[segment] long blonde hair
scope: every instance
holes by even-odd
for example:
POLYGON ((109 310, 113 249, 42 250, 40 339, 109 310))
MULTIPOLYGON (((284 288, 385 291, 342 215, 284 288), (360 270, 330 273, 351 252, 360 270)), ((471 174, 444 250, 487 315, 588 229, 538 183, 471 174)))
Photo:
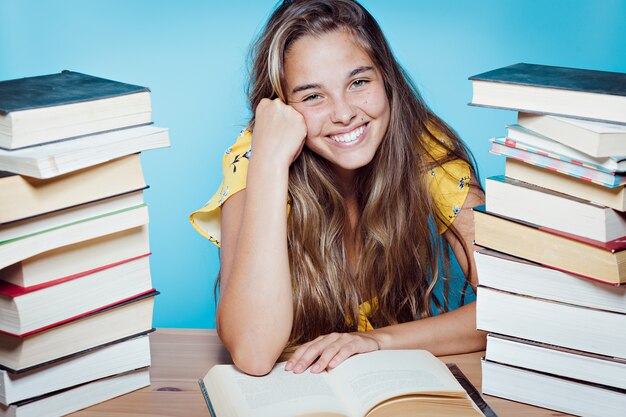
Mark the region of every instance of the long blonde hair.
MULTIPOLYGON (((290 344, 302 343, 325 333, 355 331, 358 321, 360 304, 367 300, 377 300, 369 321, 376 327, 414 320, 433 315, 433 303, 439 311, 447 311, 447 301, 436 298, 433 291, 441 274, 439 259, 443 259, 443 270, 449 269, 449 246, 444 243, 434 224, 446 218, 437 210, 423 173, 452 159, 461 159, 471 164, 471 156, 457 135, 427 107, 414 85, 395 59, 378 23, 360 4, 351 0, 296 0, 280 2, 251 50, 252 63, 248 93, 251 109, 255 109, 263 98, 280 98, 286 102, 284 64, 285 56, 294 41, 305 35, 317 35, 338 30, 348 30, 369 55, 382 74, 390 107, 390 122, 384 138, 372 162, 358 171, 355 188, 359 215, 355 231, 350 230, 345 197, 326 160, 306 148, 289 169, 289 194, 291 209, 288 220, 288 245, 294 301, 294 320, 290 344), (433 136, 432 130, 446 137, 447 157, 431 156, 433 136), (359 247, 354 274, 349 269, 347 238, 359 247)), ((449 230, 459 236, 453 225, 449 230)), ((249 124, 254 126, 254 115, 249 124)))

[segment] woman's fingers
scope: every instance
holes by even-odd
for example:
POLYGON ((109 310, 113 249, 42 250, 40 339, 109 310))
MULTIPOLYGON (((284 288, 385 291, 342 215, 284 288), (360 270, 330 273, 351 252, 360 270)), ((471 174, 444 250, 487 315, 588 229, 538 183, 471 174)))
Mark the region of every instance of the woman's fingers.
POLYGON ((372 337, 357 333, 334 333, 318 337, 318 338, 299 347, 290 358, 285 366, 285 370, 297 373, 303 372, 311 365, 311 373, 319 373, 326 369, 331 369, 336 367, 344 361, 355 354, 368 352, 380 349, 377 341, 372 337))
POLYGON ((262 155, 275 163, 278 160, 283 160, 290 165, 300 153, 306 137, 307 129, 303 116, 291 106, 278 99, 271 100, 263 98, 255 110, 255 123, 253 131, 253 155, 262 155))
POLYGON ((342 334, 332 333, 331 334, 320 336, 312 341, 306 343, 298 347, 287 363, 285 370, 290 371, 291 369, 295 373, 300 373, 307 369, 322 353, 326 348, 338 338, 342 334))

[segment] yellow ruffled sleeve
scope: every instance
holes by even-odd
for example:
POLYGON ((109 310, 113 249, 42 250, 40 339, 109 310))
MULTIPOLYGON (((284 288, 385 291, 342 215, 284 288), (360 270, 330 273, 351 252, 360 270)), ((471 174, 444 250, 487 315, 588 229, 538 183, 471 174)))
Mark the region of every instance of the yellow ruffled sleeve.
MULTIPOLYGON (((440 214, 436 221, 439 233, 443 234, 453 222, 460 211, 465 201, 469 191, 471 176, 471 169, 468 163, 459 159, 453 159, 433 168, 425 173, 427 182, 436 207, 440 214)), ((426 137, 427 144, 430 148, 430 154, 434 160, 443 160, 448 156, 448 152, 446 148, 443 144, 450 144, 447 139, 439 132, 433 129, 432 131, 434 138, 426 137)))
POLYGON ((220 228, 221 206, 229 197, 244 189, 246 185, 246 179, 251 148, 252 134, 249 130, 244 130, 238 137, 235 143, 225 151, 222 162, 222 167, 223 179, 217 191, 203 207, 190 214, 190 222, 197 231, 216 245, 220 247, 220 228))

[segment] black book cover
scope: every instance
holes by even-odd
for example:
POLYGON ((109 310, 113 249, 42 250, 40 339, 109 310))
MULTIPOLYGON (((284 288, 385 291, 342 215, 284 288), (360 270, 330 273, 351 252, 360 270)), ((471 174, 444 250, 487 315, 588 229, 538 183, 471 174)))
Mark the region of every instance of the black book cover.
POLYGON ((92 76, 72 71, 65 70, 61 73, 10 80, 0 82, 0 116, 11 112, 89 101, 108 98, 140 92, 148 92, 149 88, 92 76))
POLYGON ((626 96, 626 73, 621 73, 542 65, 523 63, 516 64, 490 71, 470 77, 469 80, 524 85, 540 87, 621 96, 626 96))

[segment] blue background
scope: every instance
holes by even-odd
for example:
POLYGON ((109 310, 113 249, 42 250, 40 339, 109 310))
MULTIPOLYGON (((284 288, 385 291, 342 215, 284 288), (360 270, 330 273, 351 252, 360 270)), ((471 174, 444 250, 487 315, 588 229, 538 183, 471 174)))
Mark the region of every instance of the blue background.
MULTIPOLYGON (((194 231, 187 221, 188 213, 204 204, 219 184, 221 155, 246 123, 249 115, 244 96, 247 48, 275 4, 274 0, 239 1, 57 0, 0 0, 0 80, 52 73, 67 69, 152 88, 154 125, 170 128, 172 147, 142 154, 146 180, 152 187, 146 192, 151 218, 152 273, 155 287, 163 293, 157 299, 154 323, 156 327, 214 328, 214 303, 211 291, 219 267, 217 250, 194 231)), ((503 160, 488 153, 488 138, 504 134, 504 126, 516 120, 513 112, 466 106, 471 99, 469 76, 514 63, 522 62, 626 72, 626 0, 564 0, 384 1, 366 0, 362 2, 379 21, 402 65, 409 71, 431 107, 459 132, 477 157, 481 178, 503 172, 503 160)))

